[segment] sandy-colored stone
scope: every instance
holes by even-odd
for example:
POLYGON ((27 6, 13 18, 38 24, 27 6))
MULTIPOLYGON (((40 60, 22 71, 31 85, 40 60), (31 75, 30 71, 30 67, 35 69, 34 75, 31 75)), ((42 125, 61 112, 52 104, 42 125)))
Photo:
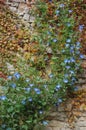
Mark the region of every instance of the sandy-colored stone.
POLYGON ((15 7, 9 7, 12 12, 16 12, 17 10, 17 8, 15 7))
POLYGON ((80 127, 79 130, 86 130, 86 127, 80 127))
POLYGON ((28 14, 24 14, 23 19, 27 21, 29 20, 29 15, 28 14))
POLYGON ((53 130, 52 127, 46 127, 42 130, 53 130))

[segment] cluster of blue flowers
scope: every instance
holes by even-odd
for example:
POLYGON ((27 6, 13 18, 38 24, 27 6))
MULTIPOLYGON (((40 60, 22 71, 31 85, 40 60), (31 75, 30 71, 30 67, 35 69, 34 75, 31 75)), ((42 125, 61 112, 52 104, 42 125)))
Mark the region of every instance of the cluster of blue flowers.
POLYGON ((2 95, 1 97, 0 95, 0 100, 2 100, 3 101, 7 99, 8 98, 4 95, 2 95))

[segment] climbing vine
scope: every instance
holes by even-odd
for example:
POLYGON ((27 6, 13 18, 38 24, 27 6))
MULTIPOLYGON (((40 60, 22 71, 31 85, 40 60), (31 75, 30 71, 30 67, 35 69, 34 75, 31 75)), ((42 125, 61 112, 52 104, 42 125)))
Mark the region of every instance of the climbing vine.
MULTIPOLYGON (((7 80, 2 80, 1 78, 2 90, 0 96, 0 108, 1 106, 0 113, 1 113, 0 120, 0 124, 2 129, 10 130, 14 130, 18 129, 23 130, 29 130, 33 129, 35 125, 40 124, 47 124, 44 120, 51 107, 54 105, 58 106, 61 102, 65 100, 67 95, 70 95, 68 94, 76 88, 75 84, 77 80, 77 74, 79 70, 81 62, 81 59, 83 59, 83 55, 80 52, 81 45, 79 39, 80 32, 83 27, 81 24, 79 27, 79 31, 76 31, 75 27, 78 26, 78 22, 79 21, 75 22, 76 16, 72 7, 71 6, 71 2, 69 1, 63 1, 49 0, 43 1, 45 0, 37 0, 35 4, 33 15, 34 15, 35 19, 34 31, 30 39, 30 44, 26 43, 23 47, 23 51, 19 53, 19 57, 17 57, 16 64, 14 64, 15 70, 14 75, 10 74, 7 78, 7 80)), ((18 36, 23 37, 19 35, 21 34, 17 34, 16 38, 19 40, 18 36)))

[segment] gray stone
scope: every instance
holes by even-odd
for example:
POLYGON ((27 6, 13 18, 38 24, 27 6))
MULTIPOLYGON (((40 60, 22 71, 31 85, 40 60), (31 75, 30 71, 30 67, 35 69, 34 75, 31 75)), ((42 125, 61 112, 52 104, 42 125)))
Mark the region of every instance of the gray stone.
POLYGON ((52 127, 46 127, 42 130, 53 130, 52 127))
POLYGON ((77 126, 82 127, 86 127, 86 117, 80 117, 76 124, 77 126))
POLYGON ((45 126, 41 125, 36 125, 34 128, 34 130, 52 130, 52 128, 50 127, 45 126))
MULTIPOLYGON (((53 127, 53 130, 61 130, 61 129, 57 127, 53 127)), ((65 130, 65 129, 64 128, 64 130, 65 130)))
POLYGON ((27 21, 29 21, 29 15, 28 14, 24 14, 23 19, 27 21))
POLYGON ((58 108, 59 113, 60 112, 64 112, 65 111, 63 106, 61 104, 58 108))
POLYGON ((31 16, 29 22, 34 22, 34 17, 31 16))
POLYGON ((25 4, 25 0, 8 0, 8 2, 15 2, 17 3, 24 2, 25 4))
POLYGON ((80 127, 79 130, 86 130, 86 127, 80 127))
POLYGON ((77 83, 82 84, 86 83, 86 79, 80 78, 79 79, 77 83))
POLYGON ((67 121, 67 116, 65 112, 60 112, 62 113, 57 112, 56 119, 56 120, 61 121, 67 121))
POLYGON ((15 7, 9 7, 12 12, 16 12, 17 10, 17 8, 15 7))
POLYGON ((15 70, 14 66, 7 62, 6 64, 7 66, 8 71, 12 74, 13 74, 15 70))
POLYGON ((51 120, 53 121, 49 121, 51 122, 47 125, 50 127, 51 127, 64 128, 69 127, 69 124, 66 123, 61 121, 51 120))

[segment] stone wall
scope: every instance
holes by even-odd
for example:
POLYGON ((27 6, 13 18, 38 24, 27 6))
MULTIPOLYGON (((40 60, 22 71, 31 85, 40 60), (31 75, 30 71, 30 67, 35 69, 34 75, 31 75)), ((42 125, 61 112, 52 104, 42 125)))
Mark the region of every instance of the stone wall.
MULTIPOLYGON (((82 66, 84 69, 80 75, 79 74, 79 79, 77 83, 78 88, 78 92, 83 94, 82 95, 80 99, 79 96, 79 95, 75 97, 68 99, 67 102, 66 102, 62 104, 58 107, 53 108, 48 117, 47 116, 47 120, 49 120, 49 124, 45 127, 36 128, 33 130, 85 130, 86 128, 86 98, 85 94, 86 96, 86 90, 85 92, 86 86, 86 57, 83 61, 82 66)), ((28 3, 28 1, 26 0, 7 0, 6 4, 7 4, 11 11, 17 14, 21 20, 22 21, 30 28, 31 24, 35 23, 34 22, 34 18, 31 14, 31 11, 30 4, 34 4, 32 3, 28 3)))
POLYGON ((76 84, 78 89, 76 90, 74 94, 75 96, 71 98, 70 98, 65 102, 59 105, 61 106, 57 107, 56 107, 52 109, 48 117, 47 118, 49 121, 49 125, 48 123, 47 127, 43 128, 43 130, 86 130, 86 55, 82 63, 82 72, 79 74, 77 83, 76 84))
POLYGON ((25 25, 30 28, 30 26, 33 26, 34 18, 32 15, 31 8, 32 7, 33 9, 34 3, 32 2, 28 2, 28 0, 6 0, 6 4, 12 12, 18 15, 18 16, 25 25))

